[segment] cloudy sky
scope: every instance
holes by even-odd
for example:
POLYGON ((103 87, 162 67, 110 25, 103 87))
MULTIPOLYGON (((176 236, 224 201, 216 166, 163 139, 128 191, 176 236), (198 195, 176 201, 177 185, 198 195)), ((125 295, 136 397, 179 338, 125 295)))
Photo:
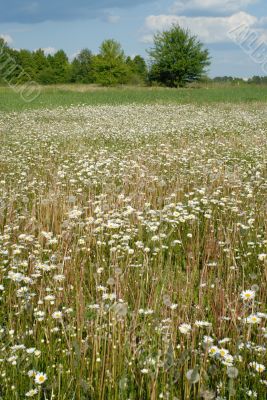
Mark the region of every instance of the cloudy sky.
POLYGON ((187 27, 202 40, 210 50, 213 59, 210 69, 210 76, 227 75, 246 77, 254 75, 264 75, 262 63, 254 61, 250 51, 246 52, 240 48, 230 39, 228 32, 234 30, 243 24, 260 37, 266 40, 266 48, 261 47, 262 51, 266 51, 266 66, 267 64, 267 13, 266 0, 109 0, 0 0, 0 34, 14 48, 27 48, 33 50, 39 48, 44 48, 46 52, 52 52, 58 49, 63 48, 71 58, 81 49, 87 47, 96 53, 101 42, 107 38, 113 38, 121 42, 127 54, 131 55, 140 54, 146 57, 146 49, 151 46, 154 33, 159 30, 166 29, 174 23, 179 23, 182 27, 187 27))

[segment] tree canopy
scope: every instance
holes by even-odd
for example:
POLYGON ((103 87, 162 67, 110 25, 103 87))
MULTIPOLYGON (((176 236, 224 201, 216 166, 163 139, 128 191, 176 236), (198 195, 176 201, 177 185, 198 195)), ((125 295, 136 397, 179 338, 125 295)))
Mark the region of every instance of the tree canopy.
POLYGON ((112 85, 133 83, 133 75, 137 77, 135 82, 144 83, 146 79, 146 64, 144 59, 140 56, 132 58, 126 57, 120 43, 112 39, 105 40, 100 46, 99 53, 95 55, 87 48, 83 49, 70 61, 64 51, 60 50, 52 54, 45 54, 44 50, 40 49, 33 51, 23 49, 19 50, 11 49, 0 37, 0 81, 5 84, 8 68, 8 79, 13 84, 22 83, 26 80, 32 80, 42 84, 71 83, 96 83, 107 86, 112 85), (9 63, 4 62, 8 59, 9 63))
POLYGON ((150 74, 150 80, 158 82, 171 87, 183 86, 187 83, 199 80, 205 72, 210 63, 210 59, 208 50, 204 48, 203 44, 199 41, 197 37, 191 34, 189 30, 181 28, 179 25, 173 25, 170 30, 168 30, 158 33, 154 37, 154 47, 148 51, 150 58, 151 65, 150 74))

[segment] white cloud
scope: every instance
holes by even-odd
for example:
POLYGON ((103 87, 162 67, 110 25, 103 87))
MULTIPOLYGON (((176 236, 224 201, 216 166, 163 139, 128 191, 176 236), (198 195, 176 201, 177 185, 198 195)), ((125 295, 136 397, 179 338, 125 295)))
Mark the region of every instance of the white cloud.
POLYGON ((7 34, 0 34, 0 38, 1 38, 9 45, 13 43, 13 40, 11 36, 7 34))
POLYGON ((116 15, 108 15, 106 19, 108 23, 115 24, 119 22, 120 20, 120 16, 116 15))
POLYGON ((43 52, 44 50, 45 55, 50 55, 48 54, 53 55, 55 52, 56 54, 57 49, 56 49, 52 47, 45 47, 47 48, 42 48, 43 52))
POLYGON ((205 11, 212 12, 225 13, 229 12, 231 13, 242 10, 248 6, 257 2, 259 0, 176 0, 172 7, 172 13, 179 13, 187 11, 205 11))
MULTIPOLYGON (((145 25, 145 31, 141 40, 147 43, 153 41, 153 33, 169 28, 174 24, 178 24, 183 28, 187 28, 194 34, 198 36, 200 40, 206 43, 219 43, 228 42, 230 39, 227 33, 243 24, 259 31, 260 20, 254 16, 244 12, 239 12, 230 16, 224 17, 192 17, 172 15, 151 15, 146 18, 145 25)), ((264 30, 262 30, 262 34, 265 34, 264 30)))

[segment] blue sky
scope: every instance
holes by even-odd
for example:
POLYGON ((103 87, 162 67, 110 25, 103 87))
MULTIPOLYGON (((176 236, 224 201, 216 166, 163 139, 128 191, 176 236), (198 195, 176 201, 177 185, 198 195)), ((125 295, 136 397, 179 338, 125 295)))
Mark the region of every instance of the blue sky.
POLYGON ((223 75, 232 75, 244 77, 255 75, 266 75, 261 62, 256 63, 252 55, 248 54, 229 38, 227 32, 234 29, 243 24, 256 34, 262 41, 266 40, 266 54, 266 70, 267 62, 267 13, 266 0, 108 0, 8 0, 0 0, 0 36, 4 37, 12 47, 34 49, 43 48, 50 52, 63 48, 71 58, 81 49, 87 47, 96 53, 101 42, 107 38, 113 38, 120 41, 125 51, 129 55, 141 54, 146 57, 146 49, 151 47, 153 35, 156 31, 168 28, 174 22, 188 28, 200 38, 210 50, 212 57, 212 63, 209 71, 210 76, 223 75))

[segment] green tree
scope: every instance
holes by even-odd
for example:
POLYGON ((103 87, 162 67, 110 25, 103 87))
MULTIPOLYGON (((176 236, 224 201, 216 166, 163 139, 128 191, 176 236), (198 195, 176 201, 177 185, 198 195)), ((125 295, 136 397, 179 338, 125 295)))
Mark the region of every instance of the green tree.
POLYGON ((8 66, 8 58, 10 55, 10 50, 7 44, 4 39, 0 37, 0 83, 6 83, 6 73, 8 66))
POLYGON ((63 50, 59 50, 53 55, 48 55, 47 59, 49 64, 49 69, 52 69, 54 76, 55 83, 67 83, 70 79, 70 66, 68 58, 66 54, 63 50))
POLYGON ((95 82, 105 86, 108 86, 127 83, 129 76, 129 69, 126 63, 124 52, 120 44, 114 40, 110 39, 103 42, 100 47, 100 54, 93 58, 93 65, 92 65, 94 73, 93 74, 95 82))
POLYGON ((181 28, 179 25, 173 25, 170 30, 157 33, 154 37, 154 47, 148 51, 151 63, 150 76, 150 81, 156 81, 168 86, 173 87, 183 86, 187 83, 199 80, 210 63, 210 59, 208 50, 203 48, 203 45, 196 36, 190 34, 189 30, 181 28))
POLYGON ((44 72, 48 67, 49 69, 49 64, 46 56, 43 49, 38 49, 32 53, 32 57, 34 68, 35 73, 35 77, 38 83, 47 83, 45 82, 44 82, 42 77, 44 72))
POLYGON ((84 49, 80 51, 80 53, 74 59, 71 64, 71 81, 73 82, 88 83, 92 83, 93 81, 93 72, 92 68, 93 62, 93 56, 92 52, 88 49, 84 49))
POLYGON ((139 55, 137 55, 132 59, 131 57, 127 57, 126 62, 129 68, 130 72, 129 82, 133 84, 143 84, 147 79, 148 72, 146 63, 144 59, 144 58, 139 55))
POLYGON ((31 78, 31 80, 34 80, 36 76, 35 66, 33 60, 33 55, 31 51, 23 49, 21 49, 18 53, 17 59, 18 63, 22 68, 25 73, 25 75, 21 77, 21 83, 27 81, 31 78))
POLYGON ((113 39, 109 39, 104 41, 103 41, 100 47, 100 51, 99 55, 107 60, 114 61, 114 60, 125 61, 125 55, 120 43, 118 42, 113 39))

